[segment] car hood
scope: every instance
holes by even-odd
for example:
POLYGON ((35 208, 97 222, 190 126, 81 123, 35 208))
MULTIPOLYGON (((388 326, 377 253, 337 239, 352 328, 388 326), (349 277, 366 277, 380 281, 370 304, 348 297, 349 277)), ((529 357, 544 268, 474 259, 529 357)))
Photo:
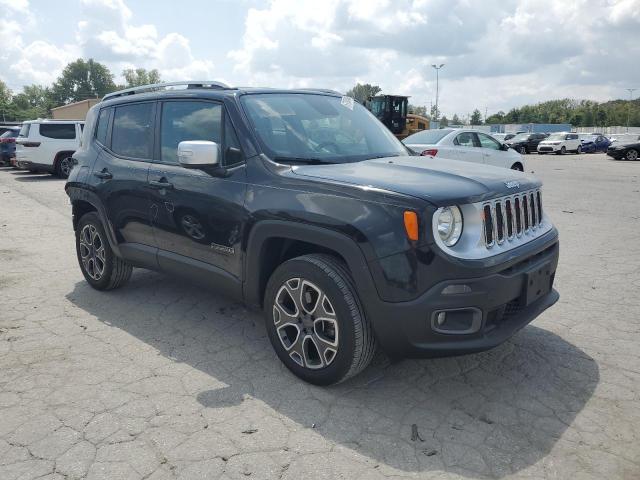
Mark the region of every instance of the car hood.
POLYGON ((437 206, 477 202, 540 186, 541 182, 533 177, 517 171, 480 164, 425 156, 409 156, 383 158, 343 164, 293 166, 292 170, 295 175, 332 181, 354 185, 364 189, 375 188, 419 198, 428 201, 437 206))

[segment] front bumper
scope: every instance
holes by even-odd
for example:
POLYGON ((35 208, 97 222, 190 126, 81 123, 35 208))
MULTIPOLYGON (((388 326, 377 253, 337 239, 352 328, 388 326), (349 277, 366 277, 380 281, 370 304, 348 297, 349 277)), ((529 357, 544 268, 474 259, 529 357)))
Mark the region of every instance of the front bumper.
POLYGON ((562 145, 540 145, 536 148, 538 152, 547 153, 553 153, 560 150, 561 146, 562 145))
POLYGON ((554 240, 535 250, 504 270, 478 277, 449 279, 437 284, 414 300, 405 302, 375 302, 367 308, 367 314, 373 324, 380 345, 390 356, 419 358, 458 355, 483 351, 501 344, 551 306, 558 301, 559 293, 552 288, 559 257, 559 244, 555 235, 554 240), (434 320, 441 311, 477 311, 477 321, 471 333, 441 333, 434 320), (533 301, 528 283, 538 272, 544 277, 541 281, 544 286, 540 295, 533 301), (465 293, 443 294, 443 289, 453 285, 466 285, 465 293))
POLYGON ((611 157, 615 159, 621 159, 625 157, 625 151, 621 150, 607 150, 606 154, 611 157))

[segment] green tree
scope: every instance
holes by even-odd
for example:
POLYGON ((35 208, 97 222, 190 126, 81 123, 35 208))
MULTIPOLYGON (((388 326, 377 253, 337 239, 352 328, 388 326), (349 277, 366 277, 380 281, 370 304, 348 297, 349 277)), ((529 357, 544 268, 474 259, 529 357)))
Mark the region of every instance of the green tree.
POLYGON ((106 66, 99 63, 92 59, 86 60, 80 59, 68 64, 63 71, 61 75, 52 86, 52 99, 57 106, 91 98, 101 97, 110 92, 114 91, 117 88, 113 81, 113 76, 106 66))
POLYGON ((0 80, 0 118, 4 121, 10 121, 14 119, 15 113, 14 108, 12 104, 12 91, 8 87, 4 81, 0 80))
POLYGON ((368 101, 370 97, 377 95, 381 90, 380 86, 368 84, 363 84, 357 83, 354 87, 346 92, 346 95, 352 97, 360 103, 364 105, 368 101))
POLYGON ((480 125, 482 124, 482 120, 481 113, 478 109, 475 109, 472 113, 470 121, 471 126, 472 125, 480 125))
POLYGON ((449 125, 449 121, 446 116, 442 116, 440 119, 440 127, 446 127, 449 125))
POLYGON ((452 118, 451 123, 454 125, 458 125, 462 124, 462 122, 460 118, 459 118, 457 114, 454 114, 452 118))
POLYGON ((157 69, 153 69, 148 71, 143 68, 138 68, 136 69, 125 69, 122 73, 125 79, 126 83, 126 87, 132 87, 151 84, 160 83, 161 79, 160 75, 157 69))
POLYGON ((51 96, 51 92, 49 88, 33 84, 35 85, 25 86, 22 92, 15 95, 12 100, 15 110, 15 120, 24 120, 38 118, 43 118, 48 116, 51 109, 55 106, 51 96))

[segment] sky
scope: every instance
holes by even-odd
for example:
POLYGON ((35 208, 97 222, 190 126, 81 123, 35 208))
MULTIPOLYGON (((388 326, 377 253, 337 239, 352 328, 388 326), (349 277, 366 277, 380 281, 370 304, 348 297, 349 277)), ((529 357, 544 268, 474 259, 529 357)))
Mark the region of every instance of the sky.
POLYGON ((141 67, 160 70, 163 80, 220 80, 235 86, 298 87, 329 88, 344 92, 358 82, 380 85, 384 93, 411 96, 410 103, 429 107, 436 97, 435 64, 445 64, 440 71, 439 94, 440 111, 446 115, 468 115, 475 109, 491 114, 526 104, 565 97, 600 101, 630 97, 627 88, 640 88, 640 0, 209 0, 154 1, 146 0, 0 0, 0 78, 16 93, 26 84, 52 84, 67 63, 83 56, 107 64, 119 83, 124 68, 141 67))

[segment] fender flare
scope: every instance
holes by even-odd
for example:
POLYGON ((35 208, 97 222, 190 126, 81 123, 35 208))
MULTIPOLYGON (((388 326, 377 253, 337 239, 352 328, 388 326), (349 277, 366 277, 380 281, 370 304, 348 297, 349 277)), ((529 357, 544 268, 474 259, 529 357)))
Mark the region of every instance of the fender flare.
MULTIPOLYGON (((114 229, 108 219, 105 208, 97 195, 93 192, 84 188, 67 185, 65 188, 72 204, 77 201, 82 201, 88 203, 94 207, 101 221, 106 233, 109 244, 112 250, 118 257, 123 258, 120 250, 118 244, 114 229)), ((75 226, 75 221, 79 219, 74 219, 74 228, 75 226)))
POLYGON ((262 303, 261 274, 260 270, 264 243, 271 238, 280 238, 301 241, 329 249, 337 253, 345 260, 353 278, 357 292, 364 307, 368 298, 373 294, 377 300, 378 294, 365 257, 359 246, 349 237, 341 233, 329 229, 303 223, 274 220, 263 220, 253 226, 249 234, 246 251, 244 270, 243 296, 246 304, 258 308, 262 303))

